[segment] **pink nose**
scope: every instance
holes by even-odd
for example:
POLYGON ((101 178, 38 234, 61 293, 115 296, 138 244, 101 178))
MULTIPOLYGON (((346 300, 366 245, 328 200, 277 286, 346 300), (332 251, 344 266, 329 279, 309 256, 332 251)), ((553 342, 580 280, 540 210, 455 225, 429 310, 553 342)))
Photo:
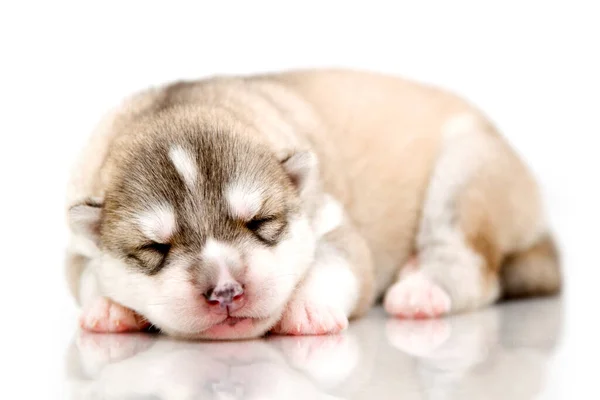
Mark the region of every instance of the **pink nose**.
POLYGON ((243 286, 236 282, 231 282, 209 289, 204 295, 210 305, 218 305, 222 308, 231 307, 239 304, 243 300, 244 292, 243 286))

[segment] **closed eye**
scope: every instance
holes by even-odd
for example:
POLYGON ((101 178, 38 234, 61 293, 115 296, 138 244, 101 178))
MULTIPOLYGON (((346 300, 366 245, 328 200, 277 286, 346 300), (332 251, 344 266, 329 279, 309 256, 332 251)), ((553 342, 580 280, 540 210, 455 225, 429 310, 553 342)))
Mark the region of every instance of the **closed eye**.
POLYGON ((285 219, 283 217, 271 216, 255 218, 254 219, 246 223, 246 227, 261 241, 267 245, 272 246, 276 244, 285 229, 286 225, 285 219))
POLYGON ((249 229, 253 231, 257 231, 264 225, 275 220, 277 218, 273 216, 267 216, 269 217, 256 218, 248 222, 247 223, 246 225, 249 229))
POLYGON ((165 264, 169 253, 171 249, 171 245, 169 244, 153 242, 149 242, 138 247, 132 252, 127 257, 133 260, 148 274, 152 275, 160 271, 165 264))
POLYGON ((171 246, 170 244, 166 243, 150 242, 140 247, 140 250, 148 250, 153 251, 159 253, 163 255, 167 255, 170 250, 171 246))

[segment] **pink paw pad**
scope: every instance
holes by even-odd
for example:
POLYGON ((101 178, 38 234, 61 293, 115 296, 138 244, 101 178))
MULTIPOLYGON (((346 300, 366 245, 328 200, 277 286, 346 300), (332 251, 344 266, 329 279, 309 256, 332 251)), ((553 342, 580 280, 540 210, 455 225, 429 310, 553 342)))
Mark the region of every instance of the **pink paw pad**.
POLYGON ((84 310, 80 318, 80 324, 81 328, 91 332, 104 333, 117 333, 141 331, 149 326, 150 324, 133 311, 114 302, 106 298, 102 297, 97 299, 84 310))
POLYGON ((309 302, 295 302, 289 305, 279 323, 273 328, 271 332, 279 334, 296 335, 323 335, 339 333, 348 327, 348 319, 345 314, 341 311, 328 306, 316 305, 309 302))
POLYGON ((440 287, 432 281, 421 272, 416 272, 400 280, 387 290, 384 301, 384 308, 391 315, 402 318, 419 319, 436 318, 448 313, 451 308, 451 300, 448 294, 440 287))

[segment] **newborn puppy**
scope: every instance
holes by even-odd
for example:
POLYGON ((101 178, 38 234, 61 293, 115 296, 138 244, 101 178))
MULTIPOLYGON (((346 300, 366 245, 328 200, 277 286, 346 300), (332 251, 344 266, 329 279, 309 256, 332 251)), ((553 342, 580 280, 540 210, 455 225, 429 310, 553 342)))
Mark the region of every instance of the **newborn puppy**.
POLYGON ((349 319, 363 315, 382 296, 385 308, 393 317, 429 318, 481 308, 501 298, 556 293, 560 287, 558 256, 543 215, 542 202, 533 176, 479 110, 448 92, 393 77, 373 73, 342 70, 304 70, 258 76, 224 77, 166 85, 135 94, 105 117, 75 167, 68 193, 68 221, 72 235, 67 258, 67 274, 72 292, 82 308, 81 327, 102 333, 140 330, 152 325, 169 335, 186 338, 233 339, 256 337, 269 331, 293 335, 334 333, 346 329, 349 319))

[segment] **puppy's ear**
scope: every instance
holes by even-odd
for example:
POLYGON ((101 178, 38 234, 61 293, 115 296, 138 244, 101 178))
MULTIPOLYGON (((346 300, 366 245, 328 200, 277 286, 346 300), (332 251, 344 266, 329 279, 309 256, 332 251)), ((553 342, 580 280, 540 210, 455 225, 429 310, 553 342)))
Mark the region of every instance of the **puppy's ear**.
POLYGON ((315 184, 318 178, 318 167, 317 158, 315 154, 309 151, 299 151, 283 159, 281 162, 284 169, 286 171, 292 182, 299 192, 301 192, 306 188, 315 184))
POLYGON ((71 207, 68 211, 68 220, 69 226, 73 233, 74 233, 92 241, 93 243, 98 244, 100 236, 100 226, 103 204, 101 200, 95 199, 88 199, 71 207))

